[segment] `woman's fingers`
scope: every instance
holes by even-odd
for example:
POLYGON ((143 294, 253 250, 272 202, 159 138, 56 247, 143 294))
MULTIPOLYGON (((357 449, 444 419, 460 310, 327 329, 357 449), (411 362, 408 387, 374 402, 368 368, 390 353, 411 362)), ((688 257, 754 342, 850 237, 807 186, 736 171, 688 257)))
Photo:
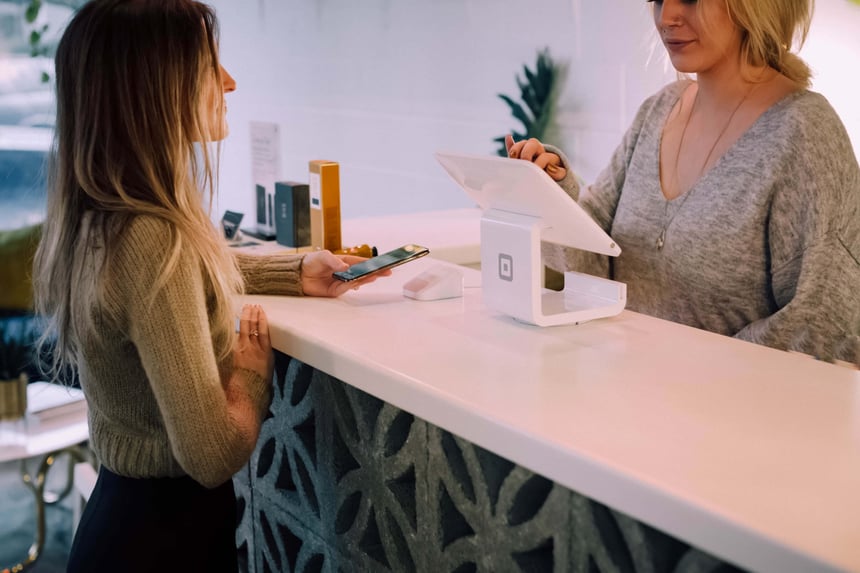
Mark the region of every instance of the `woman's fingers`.
POLYGON ((256 342, 259 337, 259 305, 250 305, 250 313, 249 336, 249 340, 256 342))
MULTIPOLYGON (((533 161, 534 158, 544 152, 544 148, 541 142, 537 138, 532 138, 513 143, 513 139, 511 138, 512 145, 508 149, 508 154, 510 158, 521 159, 528 161, 533 161)), ((506 148, 508 142, 506 135, 506 148)))
MULTIPOLYGON (((522 149, 526 142, 524 141, 521 141, 514 143, 508 148, 508 154, 510 158, 516 159, 520 159, 520 153, 522 149)), ((512 143, 513 141, 512 137, 511 139, 512 143)))
POLYGON ((561 181, 566 177, 567 171, 564 167, 549 164, 545 170, 550 177, 555 181, 561 181))
POLYGON ((542 169, 546 170, 548 166, 552 165, 555 166, 560 166, 561 162, 560 157, 554 153, 544 152, 535 158, 533 161, 536 165, 542 169))
POLYGON ((274 358, 272 351, 269 327, 266 315, 261 306, 256 304, 244 304, 241 311, 239 334, 233 350, 233 365, 237 368, 245 368, 257 372, 265 379, 271 379, 273 370, 274 358))
POLYGON ((561 159, 556 153, 544 152, 534 159, 534 163, 549 174, 551 178, 557 181, 564 179, 567 170, 562 165, 561 159))
POLYGON ((545 152, 545 149, 542 143, 536 138, 532 138, 521 143, 523 144, 518 153, 518 158, 528 161, 533 161, 539 156, 545 152))
POLYGON ((259 334, 258 341, 265 350, 271 346, 269 327, 266 314, 258 305, 258 324, 259 334))
POLYGON ((240 320, 239 337, 239 341, 246 342, 259 343, 265 347, 269 338, 268 324, 265 314, 260 306, 255 304, 245 304, 242 308, 240 320), (265 336, 265 340, 260 339, 265 336))
POLYGON ((248 337, 251 330, 251 322, 252 308, 250 304, 246 304, 242 307, 239 324, 240 324, 239 331, 240 339, 245 339, 248 337))
POLYGON ((554 181, 560 181, 565 178, 567 171, 562 165, 560 157, 554 153, 547 152, 543 144, 536 138, 514 142, 512 136, 506 135, 505 142, 509 157, 515 159, 520 159, 532 162, 545 171, 554 181))

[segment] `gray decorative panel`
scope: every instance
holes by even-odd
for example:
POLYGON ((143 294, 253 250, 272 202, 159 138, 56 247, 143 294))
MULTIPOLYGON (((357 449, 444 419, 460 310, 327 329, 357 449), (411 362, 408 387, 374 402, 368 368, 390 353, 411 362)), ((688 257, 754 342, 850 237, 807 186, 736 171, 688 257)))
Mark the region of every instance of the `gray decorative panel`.
POLYGON ((251 573, 384 571, 470 573, 474 572, 729 573, 737 569, 637 521, 578 494, 278 352, 273 403, 250 464, 235 479, 239 520, 237 539, 242 567, 251 573))

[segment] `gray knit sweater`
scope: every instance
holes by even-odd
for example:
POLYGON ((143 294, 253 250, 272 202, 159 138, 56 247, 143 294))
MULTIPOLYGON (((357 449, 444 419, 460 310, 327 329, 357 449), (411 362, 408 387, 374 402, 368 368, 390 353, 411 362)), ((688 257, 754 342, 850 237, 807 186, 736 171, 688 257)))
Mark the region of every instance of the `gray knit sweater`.
MULTIPOLYGON (((91 445, 101 463, 116 473, 131 477, 174 477, 186 474, 210 488, 229 479, 252 455, 229 416, 221 375, 229 376, 230 364, 217 364, 207 310, 207 290, 199 263, 187 251, 181 254, 178 267, 151 305, 146 304, 159 269, 168 255, 164 239, 169 232, 168 222, 144 215, 132 220, 115 248, 114 272, 105 287, 105 298, 113 313, 94 312, 99 336, 81 340, 79 376, 88 401, 91 445), (121 317, 118 321, 104 318, 112 313, 121 317)), ((300 256, 239 257, 248 293, 300 294, 300 256)), ((270 382, 250 371, 243 371, 248 377, 247 393, 263 418, 270 396, 270 382)), ((99 267, 99 261, 83 257, 77 272, 87 273, 99 267)), ((83 276, 78 285, 93 284, 90 276, 83 276)), ((98 256, 99 248, 88 256, 98 256)))
POLYGON ((566 157, 562 157, 569 174, 560 184, 620 245, 623 254, 613 259, 545 243, 543 251, 548 265, 559 270, 574 269, 611 278, 628 284, 628 309, 776 348, 796 350, 827 360, 838 359, 860 365, 860 170, 843 124, 824 97, 808 90, 793 93, 769 108, 686 194, 668 202, 661 193, 659 170, 660 139, 666 119, 688 82, 673 83, 645 101, 606 169, 581 194, 566 157), (665 245, 659 250, 655 242, 666 227, 665 245))

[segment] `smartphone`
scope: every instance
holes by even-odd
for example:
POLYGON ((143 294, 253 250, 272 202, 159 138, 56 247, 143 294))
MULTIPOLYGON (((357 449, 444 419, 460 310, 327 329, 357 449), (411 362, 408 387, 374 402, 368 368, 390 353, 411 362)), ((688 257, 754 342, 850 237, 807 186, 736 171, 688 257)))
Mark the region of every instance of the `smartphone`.
POLYGON ((394 267, 427 255, 430 251, 425 247, 413 244, 408 244, 399 248, 352 265, 347 270, 333 273, 334 278, 343 281, 352 281, 382 270, 394 267))

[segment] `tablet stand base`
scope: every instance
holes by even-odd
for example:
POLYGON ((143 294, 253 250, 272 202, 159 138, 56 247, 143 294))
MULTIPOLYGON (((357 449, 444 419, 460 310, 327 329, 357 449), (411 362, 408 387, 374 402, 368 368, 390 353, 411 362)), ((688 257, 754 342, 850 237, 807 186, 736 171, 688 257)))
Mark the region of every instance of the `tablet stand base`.
POLYGON ((564 290, 554 291, 543 288, 543 261, 541 255, 541 241, 543 232, 547 229, 541 218, 493 209, 484 212, 481 221, 481 258, 483 299, 487 306, 527 323, 542 326, 575 324, 599 318, 617 315, 624 309, 626 302, 626 284, 577 272, 564 272, 564 290))

